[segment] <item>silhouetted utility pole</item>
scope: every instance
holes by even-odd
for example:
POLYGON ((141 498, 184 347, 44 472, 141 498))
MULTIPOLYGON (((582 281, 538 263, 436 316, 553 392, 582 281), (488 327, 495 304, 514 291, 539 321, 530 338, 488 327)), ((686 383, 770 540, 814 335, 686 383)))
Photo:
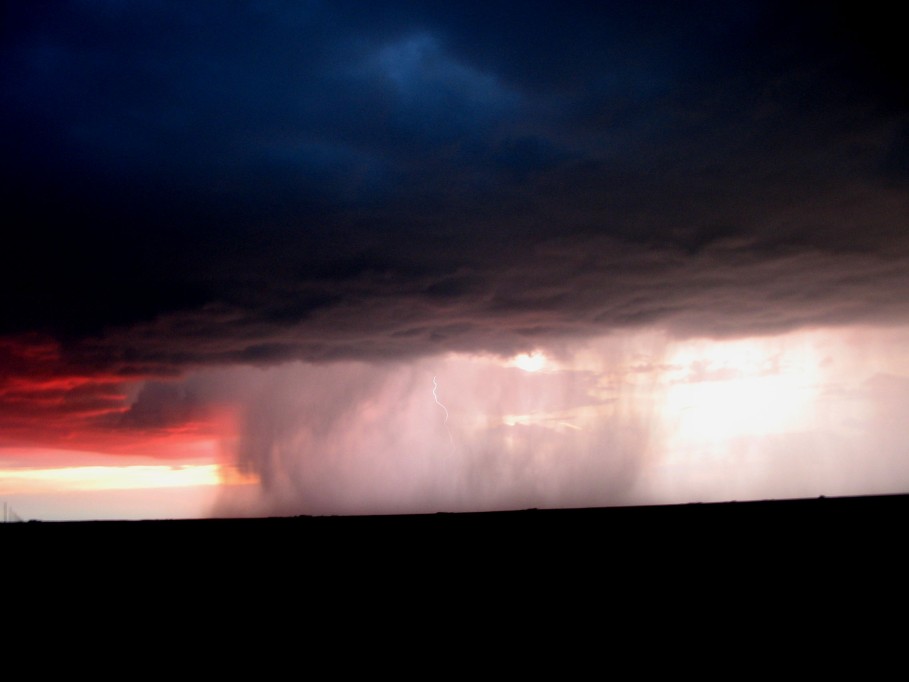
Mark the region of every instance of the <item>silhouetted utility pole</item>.
POLYGON ((22 520, 10 507, 8 503, 4 502, 3 504, 2 523, 21 522, 22 520))

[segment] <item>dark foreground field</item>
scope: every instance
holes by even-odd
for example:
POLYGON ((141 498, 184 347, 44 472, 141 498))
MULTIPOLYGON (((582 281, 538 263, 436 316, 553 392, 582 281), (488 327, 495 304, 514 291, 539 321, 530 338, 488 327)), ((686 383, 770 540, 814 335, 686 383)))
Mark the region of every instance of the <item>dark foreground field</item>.
POLYGON ((398 516, 318 517, 99 522, 31 522, 0 525, 0 542, 6 557, 18 559, 49 551, 70 562, 89 562, 105 556, 121 565, 153 563, 168 559, 217 565, 226 570, 245 564, 273 566, 278 573, 290 566, 317 572, 360 565, 366 570, 396 563, 426 570, 499 565, 600 567, 637 566, 648 571, 658 565, 807 562, 831 564, 847 561, 888 561, 902 556, 909 516, 909 495, 680 505, 398 516))
MULTIPOLYGON (((907 589, 906 529, 909 495, 671 506, 373 517, 313 517, 140 522, 34 522, 0 525, 0 555, 6 595, 13 597, 15 622, 41 630, 65 617, 70 625, 101 609, 112 618, 104 636, 118 631, 122 623, 167 623, 167 628, 222 628, 242 637, 301 637, 297 628, 317 627, 324 636, 392 637, 406 644, 438 640, 437 627, 452 628, 474 642, 487 636, 493 641, 516 628, 588 644, 600 652, 607 629, 633 639, 650 638, 655 628, 670 640, 731 645, 741 637, 741 624, 760 630, 773 642, 801 643, 807 629, 833 631, 850 641, 858 632, 893 633, 891 615, 904 620, 907 589), (276 613, 293 627, 275 630, 276 613)), ((445 646, 467 646, 458 639, 444 639, 445 646)))

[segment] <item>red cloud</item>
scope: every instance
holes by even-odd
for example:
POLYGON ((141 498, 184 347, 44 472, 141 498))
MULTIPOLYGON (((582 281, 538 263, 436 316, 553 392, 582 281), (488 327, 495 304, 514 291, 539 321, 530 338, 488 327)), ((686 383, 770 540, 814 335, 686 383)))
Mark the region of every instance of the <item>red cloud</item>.
POLYGON ((0 446, 48 447, 148 455, 170 458, 193 457, 192 448, 183 447, 202 438, 211 437, 225 427, 222 416, 211 414, 187 414, 166 423, 150 425, 124 419, 131 409, 131 396, 145 376, 124 376, 112 370, 94 370, 76 366, 67 360, 58 342, 36 334, 0 339, 0 446))

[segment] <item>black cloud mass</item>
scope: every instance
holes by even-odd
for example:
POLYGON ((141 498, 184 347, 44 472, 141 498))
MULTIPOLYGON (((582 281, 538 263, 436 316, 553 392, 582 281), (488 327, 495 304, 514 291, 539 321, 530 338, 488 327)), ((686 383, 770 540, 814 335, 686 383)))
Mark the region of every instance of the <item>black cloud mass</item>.
POLYGON ((4 3, 0 66, 5 234, 0 256, 1 336, 38 332, 59 340, 70 359, 86 366, 161 375, 200 365, 417 356, 452 350, 512 353, 558 338, 591 336, 619 328, 659 325, 678 335, 741 336, 823 325, 909 320, 909 172, 909 89, 897 53, 899 22, 874 6, 830 3, 447 3, 269 2, 217 4, 149 2, 4 3))

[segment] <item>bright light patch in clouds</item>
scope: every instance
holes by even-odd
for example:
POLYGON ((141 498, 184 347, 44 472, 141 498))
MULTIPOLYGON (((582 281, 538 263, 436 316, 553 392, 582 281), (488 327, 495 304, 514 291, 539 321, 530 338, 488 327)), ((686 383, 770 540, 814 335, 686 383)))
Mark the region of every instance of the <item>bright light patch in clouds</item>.
POLYGON ((781 433, 804 428, 817 402, 821 378, 821 359, 803 339, 795 348, 786 348, 777 340, 750 339, 730 342, 704 342, 684 344, 668 354, 667 363, 670 368, 665 374, 665 420, 676 427, 672 437, 678 441, 700 441, 723 440, 734 436, 781 433))
POLYGON ((897 493, 909 490, 909 455, 893 411, 909 408, 909 376, 904 374, 906 329, 847 328, 789 333, 781 336, 723 342, 700 340, 673 344, 658 372, 658 457, 651 460, 638 485, 647 500, 675 502, 897 493))
POLYGON ((504 364, 507 366, 513 366, 528 372, 535 372, 543 370, 550 366, 550 362, 544 354, 540 351, 534 351, 530 353, 522 353, 517 355, 504 364))

